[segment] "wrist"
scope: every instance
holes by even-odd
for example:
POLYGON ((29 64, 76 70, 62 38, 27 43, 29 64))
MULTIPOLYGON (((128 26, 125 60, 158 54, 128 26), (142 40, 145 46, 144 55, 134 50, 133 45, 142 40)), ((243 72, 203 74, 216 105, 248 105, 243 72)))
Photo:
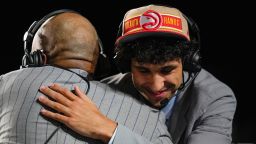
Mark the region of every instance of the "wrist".
POLYGON ((101 130, 100 138, 102 142, 103 141, 104 143, 108 143, 113 135, 115 130, 117 126, 117 123, 116 122, 109 119, 108 118, 108 122, 104 124, 102 129, 101 130))

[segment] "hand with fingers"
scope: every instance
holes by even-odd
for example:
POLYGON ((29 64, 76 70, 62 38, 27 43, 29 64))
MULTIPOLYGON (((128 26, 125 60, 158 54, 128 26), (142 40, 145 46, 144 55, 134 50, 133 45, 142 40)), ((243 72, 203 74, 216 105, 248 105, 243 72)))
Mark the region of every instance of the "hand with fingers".
POLYGON ((113 134, 117 125, 117 123, 111 120, 102 114, 94 103, 83 93, 80 90, 76 85, 74 89, 75 94, 68 90, 69 89, 64 88, 57 84, 52 84, 49 86, 41 86, 39 91, 48 96, 49 97, 43 96, 43 95, 39 97, 39 101, 43 104, 57 111, 57 113, 43 109, 41 110, 41 114, 47 117, 55 120, 61 122, 81 135, 96 139, 102 140, 104 142, 108 142, 113 134), (50 97, 51 99, 47 98, 50 97))

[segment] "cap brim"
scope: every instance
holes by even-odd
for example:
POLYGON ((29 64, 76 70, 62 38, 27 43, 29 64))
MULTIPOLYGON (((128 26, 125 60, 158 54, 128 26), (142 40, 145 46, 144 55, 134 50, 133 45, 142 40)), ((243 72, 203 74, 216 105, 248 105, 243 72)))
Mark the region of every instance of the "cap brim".
POLYGON ((115 44, 122 44, 133 41, 134 40, 142 38, 151 37, 162 37, 167 38, 169 37, 174 39, 181 40, 189 41, 189 39, 185 37, 185 36, 178 33, 162 31, 154 32, 156 31, 143 31, 145 32, 140 32, 130 33, 122 36, 118 38, 115 44))

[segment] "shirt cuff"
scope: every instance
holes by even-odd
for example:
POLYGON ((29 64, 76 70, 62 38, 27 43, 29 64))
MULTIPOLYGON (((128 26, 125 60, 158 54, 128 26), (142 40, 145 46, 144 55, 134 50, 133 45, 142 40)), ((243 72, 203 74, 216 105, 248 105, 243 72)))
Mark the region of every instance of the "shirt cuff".
POLYGON ((114 132, 109 142, 108 143, 108 144, 112 144, 116 134, 117 128, 118 127, 116 127, 114 132))

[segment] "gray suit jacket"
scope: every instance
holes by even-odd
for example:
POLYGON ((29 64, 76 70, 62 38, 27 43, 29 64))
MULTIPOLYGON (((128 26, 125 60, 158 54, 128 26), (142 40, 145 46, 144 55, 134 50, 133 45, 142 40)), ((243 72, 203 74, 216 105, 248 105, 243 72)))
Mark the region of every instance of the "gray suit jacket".
MULTIPOLYGON (((58 83, 70 89, 72 89, 74 85, 78 85, 84 92, 88 89, 88 83, 75 73, 77 73, 86 77, 87 73, 81 70, 75 69, 74 72, 50 66, 43 66, 45 67, 27 68, 11 72, 1 76, 0 79, 0 143, 36 144, 49 143, 59 144, 88 143, 102 143, 102 142, 81 136, 73 132, 62 124, 52 120, 48 120, 40 115, 39 114, 40 110, 42 107, 37 101, 38 96, 42 95, 38 90, 41 85, 48 85, 51 83, 58 83)), ((103 113, 113 120, 118 122, 117 132, 113 144, 133 144, 137 143, 141 144, 156 143, 163 144, 161 143, 170 144, 171 140, 168 129, 165 125, 165 117, 163 113, 156 109, 150 107, 142 102, 138 97, 123 93, 114 88, 96 81, 90 81, 90 87, 88 95, 95 103, 103 113)))
MULTIPOLYGON (((175 105, 174 105, 172 114, 167 123, 170 132, 173 139, 173 143, 188 144, 230 144, 231 142, 232 123, 234 115, 236 108, 236 100, 234 95, 231 89, 208 72, 203 69, 201 71, 191 84, 184 89, 177 97, 175 105)), ((115 86, 121 85, 121 89, 126 89, 132 91, 137 91, 133 86, 131 79, 131 75, 129 74, 118 74, 105 79, 102 81, 115 86)))

